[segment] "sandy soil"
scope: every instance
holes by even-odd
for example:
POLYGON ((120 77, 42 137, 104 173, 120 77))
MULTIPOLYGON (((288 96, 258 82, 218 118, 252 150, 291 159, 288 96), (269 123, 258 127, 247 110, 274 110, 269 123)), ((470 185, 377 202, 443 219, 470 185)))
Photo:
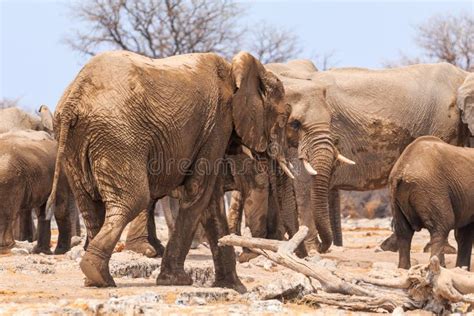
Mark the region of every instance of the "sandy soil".
MULTIPOLYGON (((160 259, 151 259, 129 252, 119 252, 114 254, 111 260, 111 270, 117 284, 117 288, 106 289, 88 288, 83 287, 83 276, 79 268, 81 249, 80 245, 65 255, 54 256, 21 254, 0 255, 0 314, 107 314, 151 314, 168 315, 187 314, 206 315, 212 313, 216 315, 281 314, 357 314, 326 308, 316 309, 296 304, 296 300, 287 300, 283 303, 271 298, 283 288, 293 291, 311 291, 311 286, 305 278, 284 268, 276 266, 262 258, 255 259, 249 263, 237 265, 239 275, 249 291, 246 295, 239 295, 231 290, 211 288, 213 275, 211 253, 205 245, 190 251, 185 266, 194 275, 195 285, 187 287, 162 287, 155 284, 156 276, 159 270, 160 259)), ((378 246, 390 233, 390 219, 375 219, 373 220, 343 220, 344 247, 333 247, 329 253, 323 255, 313 254, 312 260, 316 260, 329 267, 361 272, 367 272, 377 268, 396 269, 399 254, 379 251, 378 246)), ((428 262, 428 255, 421 252, 428 239, 428 233, 423 231, 415 234, 412 247, 412 264, 428 262)), ((162 218, 157 218, 160 238, 166 240, 167 231, 162 218)), ((447 255, 447 267, 454 267, 455 255, 447 255)), ((449 243, 456 245, 452 235, 449 243)))

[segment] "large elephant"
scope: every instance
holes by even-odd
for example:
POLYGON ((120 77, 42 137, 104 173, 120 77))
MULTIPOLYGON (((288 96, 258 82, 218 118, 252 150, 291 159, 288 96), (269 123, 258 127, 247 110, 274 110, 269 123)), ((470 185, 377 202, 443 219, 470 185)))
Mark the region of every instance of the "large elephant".
MULTIPOLYGON (((149 205, 149 201, 168 195, 172 189, 179 188, 182 196, 175 229, 166 246, 157 283, 161 285, 190 285, 193 279, 184 272, 184 262, 200 219, 204 226, 215 263, 215 285, 246 291, 235 272, 235 255, 232 247, 218 246, 218 238, 228 233, 223 204, 222 158, 231 139, 245 145, 255 152, 265 152, 270 147, 277 150, 268 151, 277 159, 284 159, 285 129, 288 116, 283 85, 277 77, 267 70, 251 55, 243 52, 235 56, 231 63, 213 53, 183 55, 160 59, 152 59, 129 52, 118 51, 104 53, 94 57, 86 64, 61 98, 55 113, 55 131, 59 141, 56 175, 60 172, 63 163, 88 231, 89 244, 79 266, 86 276, 86 286, 116 286, 108 267, 109 259, 124 227, 149 205)), ((54 203, 55 181, 49 203, 54 203)))
MULTIPOLYGON (((14 131, 0 134, 0 198, 2 202, 0 206, 0 253, 8 252, 15 244, 13 232, 14 220, 22 214, 26 217, 31 217, 32 208, 37 210, 38 224, 38 241, 32 252, 50 254, 50 241, 51 237, 50 220, 45 218, 45 206, 51 190, 55 168, 57 144, 50 135, 42 131, 33 131, 14 131)), ((71 235, 71 224, 68 204, 71 193, 65 175, 58 173, 56 197, 54 207, 54 214, 59 230, 58 242, 54 254, 62 254, 69 250, 71 235)))
POLYGON ((451 144, 458 145, 465 144, 469 133, 467 128, 460 119, 463 114, 456 106, 456 96, 468 73, 450 64, 436 64, 416 65, 394 69, 380 70, 372 70, 357 68, 343 68, 320 72, 296 71, 281 71, 282 64, 266 65, 267 69, 275 72, 284 83, 288 102, 293 107, 288 123, 289 143, 298 147, 298 156, 312 176, 311 202, 316 225, 321 241, 318 247, 319 252, 326 252, 334 240, 330 222, 336 228, 334 238, 336 244, 342 244, 338 195, 338 189, 360 191, 377 189, 386 186, 390 170, 406 146, 419 136, 434 135, 451 144), (351 166, 355 162, 358 166, 351 166))
POLYGON ((471 255, 474 238, 474 193, 472 189, 474 182, 474 149, 468 148, 462 148, 446 144, 437 137, 425 136, 417 139, 406 148, 394 166, 390 174, 389 181, 394 228, 399 247, 399 268, 410 268, 410 251, 411 243, 414 232, 426 228, 430 233, 431 245, 431 256, 439 256, 441 265, 445 264, 443 246, 451 230, 456 228, 455 235, 458 245, 456 265, 460 267, 465 266, 470 270, 471 262, 471 255))

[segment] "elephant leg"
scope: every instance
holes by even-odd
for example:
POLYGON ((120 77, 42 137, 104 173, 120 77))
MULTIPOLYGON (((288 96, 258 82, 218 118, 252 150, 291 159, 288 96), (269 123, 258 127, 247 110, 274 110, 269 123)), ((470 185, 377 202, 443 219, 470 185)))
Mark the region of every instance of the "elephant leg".
POLYGON ((90 242, 97 234, 101 228, 104 222, 105 218, 105 204, 101 201, 94 201, 84 189, 80 185, 76 185, 72 185, 76 201, 77 201, 77 207, 82 216, 83 220, 86 227, 87 236, 84 248, 86 251, 90 242))
POLYGON ((38 220, 38 236, 37 243, 33 249, 32 252, 36 254, 41 253, 48 254, 52 254, 51 249, 50 251, 51 231, 50 220, 46 220, 45 215, 45 206, 47 205, 42 205, 39 209, 37 216, 38 220))
MULTIPOLYGON (((399 252, 399 263, 398 267, 404 269, 409 269, 411 265, 410 258, 410 254, 411 244, 414 233, 414 231, 399 207, 393 200, 391 204, 393 216, 393 226, 395 238, 395 242, 398 244, 399 252)), ((394 199, 394 197, 391 198, 394 199)))
POLYGON ((445 258, 443 250, 446 240, 447 239, 449 234, 449 230, 447 230, 441 229, 443 230, 438 230, 430 231, 431 241, 430 240, 431 246, 431 252, 430 257, 436 256, 440 259, 439 260, 441 266, 445 267, 445 258))
POLYGON ((67 252, 71 247, 71 217, 75 214, 71 214, 68 208, 68 204, 66 200, 66 203, 62 203, 56 206, 54 215, 58 226, 59 235, 58 236, 58 242, 56 247, 53 254, 63 254, 67 252))
MULTIPOLYGON (((192 285, 192 278, 184 272, 184 262, 191 246, 192 241, 198 226, 202 213, 207 206, 213 189, 208 187, 211 185, 207 183, 199 187, 204 191, 197 195, 193 198, 180 200, 180 206, 174 231, 172 233, 166 246, 162 261, 161 270, 157 280, 157 285, 192 285)), ((210 181, 213 188, 215 179, 210 181)))
MULTIPOLYGON (((270 201, 269 191, 270 189, 269 179, 267 171, 267 168, 258 170, 264 170, 264 172, 258 173, 255 177, 257 186, 252 188, 247 192, 242 193, 243 201, 243 205, 242 205, 245 216, 245 223, 249 228, 253 237, 260 238, 269 238, 267 229, 268 225, 268 214, 269 208, 272 208, 273 212, 276 212, 276 206, 275 201, 270 201)), ((252 252, 247 248, 243 248, 243 252, 239 256, 239 262, 246 262, 258 256, 258 254, 252 252)), ((275 237, 276 233, 278 229, 279 221, 275 220, 275 222, 269 226, 273 226, 274 231, 271 237, 275 237)))
POLYGON ((334 245, 339 246, 343 246, 342 229, 341 221, 340 200, 339 191, 336 189, 332 189, 329 194, 329 207, 331 219, 331 227, 333 231, 334 245))
POLYGON ((229 230, 226 218, 223 197, 223 192, 219 190, 215 190, 208 207, 204 213, 201 221, 207 236, 213 257, 215 268, 215 281, 213 286, 233 289, 240 293, 245 293, 246 289, 237 276, 235 265, 236 265, 234 249, 230 246, 218 246, 218 239, 229 234, 229 230))
POLYGON ((31 242, 34 240, 35 229, 34 222, 32 216, 32 210, 30 209, 22 209, 19 217, 18 224, 14 226, 16 226, 15 233, 15 239, 23 241, 24 240, 31 242))
POLYGON ((132 178, 126 173, 118 173, 113 170, 107 160, 104 162, 99 159, 95 161, 95 168, 94 178, 97 179, 97 189, 103 201, 105 201, 105 218, 103 224, 95 237, 90 241, 86 251, 80 263, 80 267, 86 277, 85 286, 108 287, 116 285, 109 271, 109 261, 113 251, 126 225, 135 218, 138 214, 149 206, 150 200, 150 195, 146 164, 142 165, 137 163, 132 159, 121 161, 123 170, 134 170, 132 178), (120 184, 120 190, 111 187, 111 178, 113 184, 117 183, 120 184))
POLYGON ((9 203, 8 208, 6 204, 0 206, 0 254, 9 253, 11 248, 15 247, 14 232, 13 226, 15 219, 19 217, 19 213, 20 211, 17 206, 9 203))
POLYGON ((230 232, 232 234, 241 235, 241 227, 243 211, 243 201, 241 192, 237 191, 232 191, 231 196, 231 200, 227 218, 230 232))
POLYGON ((457 267, 467 267, 470 271, 471 263, 471 258, 473 242, 474 232, 474 222, 468 225, 461 228, 456 229, 455 234, 456 239, 458 246, 456 264, 457 267))
POLYGON ((141 211, 139 215, 130 223, 126 241, 125 249, 146 255, 148 257, 162 256, 164 249, 156 235, 156 227, 154 218, 155 200, 151 200, 146 210, 141 211))
POLYGON ((70 214, 71 226, 71 236, 81 236, 81 229, 79 213, 72 191, 68 199, 68 211, 71 215, 70 214))

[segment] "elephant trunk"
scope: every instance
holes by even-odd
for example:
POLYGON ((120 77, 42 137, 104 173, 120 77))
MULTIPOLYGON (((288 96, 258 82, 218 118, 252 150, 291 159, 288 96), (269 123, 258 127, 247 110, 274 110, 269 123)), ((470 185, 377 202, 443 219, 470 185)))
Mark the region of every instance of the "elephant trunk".
POLYGON ((315 158, 312 160, 312 164, 318 172, 318 175, 312 177, 311 202, 314 214, 315 224, 321 240, 318 251, 322 253, 327 251, 333 242, 333 236, 330 219, 328 202, 329 186, 332 167, 334 156, 332 150, 326 149, 318 150, 317 149, 315 158))
POLYGON ((299 157, 307 161, 310 166, 305 167, 313 170, 314 172, 309 171, 312 176, 311 199, 311 206, 313 213, 316 227, 318 231, 321 241, 318 248, 319 253, 327 252, 333 241, 333 233, 331 227, 331 222, 329 212, 329 188, 333 165, 337 155, 337 151, 331 139, 330 134, 326 132, 327 133, 309 134, 304 135, 301 143, 299 157))

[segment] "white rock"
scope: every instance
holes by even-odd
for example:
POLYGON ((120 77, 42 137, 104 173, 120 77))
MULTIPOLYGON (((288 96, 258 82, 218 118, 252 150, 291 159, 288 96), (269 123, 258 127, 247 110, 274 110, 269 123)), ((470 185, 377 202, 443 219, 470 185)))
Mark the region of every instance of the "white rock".
POLYGON ((78 261, 80 261, 85 252, 83 246, 81 245, 77 245, 73 247, 66 253, 66 257, 77 262, 78 261))
POLYGON ((11 253, 11 254, 16 255, 28 255, 30 253, 27 249, 21 248, 15 248, 17 247, 10 249, 11 253))

